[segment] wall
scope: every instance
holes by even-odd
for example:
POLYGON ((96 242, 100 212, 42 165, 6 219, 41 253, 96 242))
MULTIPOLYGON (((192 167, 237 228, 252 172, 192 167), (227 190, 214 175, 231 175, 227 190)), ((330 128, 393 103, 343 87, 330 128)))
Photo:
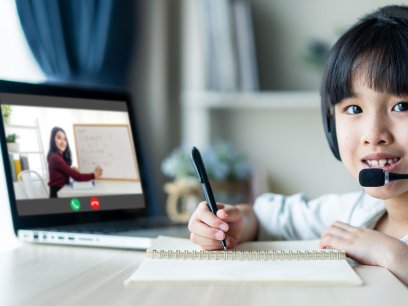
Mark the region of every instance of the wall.
POLYGON ((313 39, 320 39, 332 45, 341 34, 345 30, 360 17, 383 5, 404 3, 403 1, 381 0, 362 0, 358 1, 348 0, 341 1, 313 0, 304 1, 294 0, 250 0, 252 5, 258 65, 262 90, 278 89, 285 90, 297 90, 318 89, 320 82, 320 72, 310 66, 304 61, 303 57, 307 51, 307 45, 313 39))
POLYGON ((346 171, 340 162, 333 157, 325 138, 321 123, 320 109, 317 107, 313 109, 292 110, 276 109, 240 110, 217 110, 212 112, 212 138, 229 139, 247 155, 254 167, 257 178, 257 188, 256 193, 273 192, 288 195, 301 192, 312 198, 316 197, 324 193, 342 193, 361 189, 357 183, 346 171))
POLYGON ((166 180, 160 170, 161 160, 180 142, 179 101, 180 88, 179 83, 180 67, 179 63, 180 49, 179 43, 180 23, 180 0, 169 1, 165 0, 142 0, 140 4, 140 10, 137 17, 136 42, 132 73, 129 83, 130 90, 132 94, 137 112, 136 117, 141 138, 144 145, 145 166, 150 174, 150 193, 153 206, 149 213, 154 214, 164 214, 165 197, 163 186, 166 180))

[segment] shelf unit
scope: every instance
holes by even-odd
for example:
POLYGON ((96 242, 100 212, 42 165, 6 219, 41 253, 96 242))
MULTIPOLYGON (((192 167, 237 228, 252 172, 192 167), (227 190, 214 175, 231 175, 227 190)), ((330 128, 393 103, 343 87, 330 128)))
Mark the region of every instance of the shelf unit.
POLYGON ((293 91, 249 92, 228 92, 193 91, 183 93, 181 97, 182 113, 182 137, 183 143, 190 145, 194 144, 204 148, 211 143, 210 127, 211 119, 211 112, 215 110, 286 110, 318 110, 320 106, 320 94, 316 91, 293 91))
POLYGON ((32 169, 38 171, 43 179, 48 179, 48 168, 47 164, 41 134, 39 120, 35 118, 34 125, 9 124, 5 126, 6 131, 6 135, 10 133, 16 133, 18 136, 19 134, 18 130, 29 130, 34 131, 37 145, 37 150, 24 150, 12 151, 8 153, 14 154, 25 155, 29 156, 30 155, 39 155, 40 161, 40 165, 41 163, 40 169, 32 169))
POLYGON ((321 125, 320 102, 319 91, 300 91, 290 92, 278 91, 280 92, 230 93, 198 92, 187 92, 182 95, 183 144, 190 146, 194 145, 200 148, 205 148, 212 144, 218 137, 217 133, 243 150, 250 160, 254 168, 254 195, 265 192, 274 192, 280 194, 294 194, 300 191, 311 198, 316 197, 324 193, 340 193, 353 191, 361 188, 347 172, 341 164, 332 156, 321 125), (307 173, 313 174, 313 179, 308 178, 307 173))

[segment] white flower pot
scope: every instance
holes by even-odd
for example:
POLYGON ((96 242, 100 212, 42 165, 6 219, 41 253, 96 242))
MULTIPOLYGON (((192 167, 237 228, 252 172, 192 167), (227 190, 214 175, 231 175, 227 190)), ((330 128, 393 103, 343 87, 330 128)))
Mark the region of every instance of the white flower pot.
POLYGON ((19 144, 17 143, 7 143, 8 151, 14 153, 18 153, 19 151, 19 144))

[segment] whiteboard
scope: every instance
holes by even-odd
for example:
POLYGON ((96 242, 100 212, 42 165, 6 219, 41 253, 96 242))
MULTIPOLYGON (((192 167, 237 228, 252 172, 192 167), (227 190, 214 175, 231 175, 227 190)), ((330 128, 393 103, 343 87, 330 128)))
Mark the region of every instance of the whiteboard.
POLYGON ((79 168, 81 173, 87 173, 94 172, 96 166, 100 166, 103 171, 102 176, 97 179, 108 180, 140 181, 138 166, 136 160, 136 156, 130 129, 128 125, 107 125, 85 124, 74 124, 74 130, 76 150, 79 168))

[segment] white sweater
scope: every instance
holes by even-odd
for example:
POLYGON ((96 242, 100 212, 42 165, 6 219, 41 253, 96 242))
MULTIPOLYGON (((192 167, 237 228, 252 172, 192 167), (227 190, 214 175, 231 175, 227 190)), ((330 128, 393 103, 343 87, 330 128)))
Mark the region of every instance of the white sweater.
MULTIPOLYGON (((354 192, 341 195, 331 194, 325 195, 313 200, 308 200, 303 194, 297 194, 290 196, 286 196, 270 193, 262 195, 256 199, 254 206, 255 213, 260 225, 258 240, 297 240, 320 239, 322 233, 333 223, 337 220, 359 227, 364 227, 373 228, 386 211, 384 201, 374 198, 363 192, 354 192)), ((408 234, 400 240, 408 244, 408 234)))

